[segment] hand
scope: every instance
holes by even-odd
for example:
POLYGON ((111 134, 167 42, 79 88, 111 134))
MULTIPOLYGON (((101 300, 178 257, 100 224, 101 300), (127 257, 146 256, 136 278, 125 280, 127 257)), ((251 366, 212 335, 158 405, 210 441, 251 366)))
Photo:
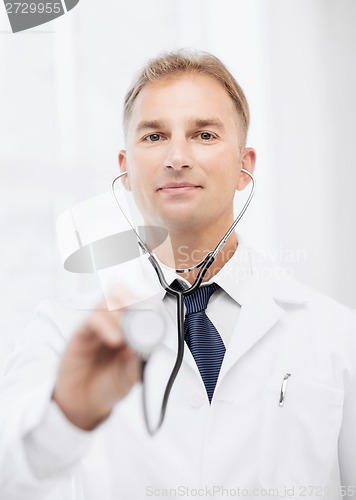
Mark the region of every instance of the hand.
POLYGON ((56 384, 52 398, 54 399, 68 419, 75 425, 86 430, 90 430, 94 428, 110 414, 115 403, 126 396, 132 387, 140 378, 140 363, 138 357, 126 343, 119 325, 123 309, 112 311, 108 311, 106 304, 102 303, 95 312, 91 314, 87 320, 74 335, 69 343, 61 361, 56 384))

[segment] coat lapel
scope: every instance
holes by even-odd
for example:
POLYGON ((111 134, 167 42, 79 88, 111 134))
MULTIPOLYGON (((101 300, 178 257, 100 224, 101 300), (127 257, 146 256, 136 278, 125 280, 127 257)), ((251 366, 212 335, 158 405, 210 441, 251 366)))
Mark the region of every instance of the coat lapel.
MULTIPOLYGON (((306 300, 305 287, 292 279, 279 279, 273 278, 266 280, 258 278, 262 274, 252 269, 251 261, 246 264, 248 278, 241 294, 241 309, 238 321, 226 351, 219 378, 221 380, 238 360, 245 354, 266 334, 277 324, 286 311, 278 303, 284 303, 303 304, 306 300)), ((156 310, 161 313, 166 322, 166 333, 163 343, 165 347, 176 353, 178 344, 177 337, 177 320, 171 317, 162 301, 165 292, 158 284, 157 278, 154 274, 151 279, 155 285, 151 292, 151 298, 155 303, 156 310)), ((189 349, 185 345, 184 356, 184 361, 199 375, 199 370, 189 349)), ((140 309, 146 301, 140 303, 140 309)), ((241 286, 241 283, 236 282, 236 286, 241 286)))
POLYGON ((240 314, 229 344, 228 344, 220 374, 222 379, 235 363, 246 353, 266 334, 276 325, 285 314, 285 310, 280 304, 292 304, 296 306, 302 306, 308 299, 308 295, 304 286, 295 280, 285 278, 281 279, 273 278, 269 280, 259 279, 252 274, 249 285, 243 297, 240 314))
POLYGON ((220 377, 224 377, 234 364, 266 334, 280 319, 284 313, 283 308, 277 305, 270 293, 261 282, 253 280, 244 298, 238 321, 230 341, 227 347, 224 360, 221 368, 220 377))
MULTIPOLYGON (((226 351, 224 360, 221 368, 220 377, 224 376, 236 362, 266 334, 279 320, 283 316, 284 312, 283 308, 276 303, 268 289, 263 283, 257 280, 252 280, 251 285, 246 292, 238 321, 226 351)), ((161 312, 166 322, 167 328, 167 332, 163 341, 164 345, 174 352, 177 352, 177 322, 172 320, 171 316, 167 312, 162 302, 161 304, 161 312)), ((199 373, 196 363, 188 347, 185 344, 184 360, 195 372, 199 373)))

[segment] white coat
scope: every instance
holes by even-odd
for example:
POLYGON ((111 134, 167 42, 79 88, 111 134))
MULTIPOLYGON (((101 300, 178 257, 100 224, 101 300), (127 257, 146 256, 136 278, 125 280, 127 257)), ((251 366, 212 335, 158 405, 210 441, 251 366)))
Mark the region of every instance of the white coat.
MULTIPOLYGON (((327 499, 356 498, 356 327, 355 315, 349 309, 293 280, 274 277, 263 279, 254 259, 255 268, 243 301, 239 318, 227 349, 211 407, 208 401, 203 383, 189 349, 185 353, 184 361, 172 391, 163 428, 154 438, 149 437, 144 426, 141 404, 141 386, 137 384, 127 397, 117 405, 110 417, 93 432, 80 431, 63 419, 52 418, 54 446, 47 442, 39 465, 49 477, 36 477, 25 450, 24 437, 42 421, 53 389, 59 359, 70 336, 95 302, 71 301, 48 301, 41 304, 16 353, 10 358, 1 388, 0 500, 100 500, 137 500, 149 498, 195 497, 202 498, 260 498, 327 499), (290 373, 283 406, 279 405, 282 380, 286 373, 290 373)), ((151 361, 148 373, 148 399, 152 408, 159 408, 162 394, 176 356, 176 327, 162 305, 162 314, 167 317, 167 336, 151 361)))

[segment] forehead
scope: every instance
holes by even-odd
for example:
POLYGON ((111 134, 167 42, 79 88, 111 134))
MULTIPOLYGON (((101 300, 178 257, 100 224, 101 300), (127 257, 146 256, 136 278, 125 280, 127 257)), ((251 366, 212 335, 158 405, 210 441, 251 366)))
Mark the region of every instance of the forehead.
POLYGON ((190 74, 175 75, 146 84, 142 89, 134 102, 128 128, 135 128, 138 122, 158 120, 172 123, 193 118, 197 119, 218 118, 228 125, 232 123, 236 125, 239 121, 238 113, 234 103, 226 89, 214 77, 194 73, 190 74))

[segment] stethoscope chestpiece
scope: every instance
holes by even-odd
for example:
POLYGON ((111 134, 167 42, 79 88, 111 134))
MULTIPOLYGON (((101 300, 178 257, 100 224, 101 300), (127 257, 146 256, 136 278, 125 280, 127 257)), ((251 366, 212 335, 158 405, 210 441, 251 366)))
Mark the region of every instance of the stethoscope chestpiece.
POLYGON ((162 341, 165 335, 166 325, 162 315, 151 309, 135 309, 124 312, 122 319, 121 325, 125 339, 131 348, 140 355, 143 360, 147 361, 153 351, 162 341))

